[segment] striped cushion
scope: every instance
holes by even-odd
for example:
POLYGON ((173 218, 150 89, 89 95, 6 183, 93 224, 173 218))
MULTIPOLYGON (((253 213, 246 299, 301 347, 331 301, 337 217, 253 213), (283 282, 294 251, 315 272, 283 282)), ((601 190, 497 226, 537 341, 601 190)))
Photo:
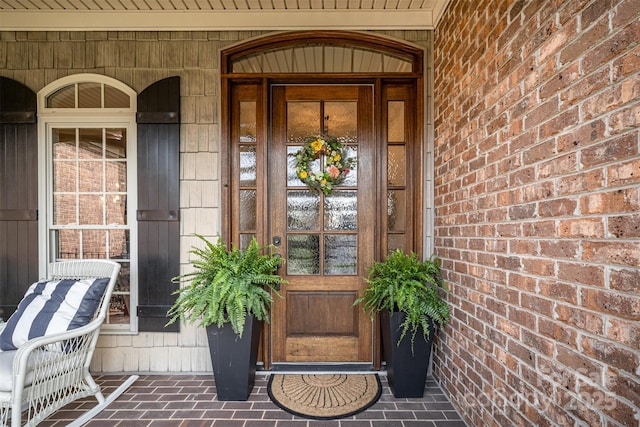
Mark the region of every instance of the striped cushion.
POLYGON ((86 325, 92 320, 110 279, 108 278, 78 280, 70 279, 37 282, 30 286, 15 312, 8 320, 0 335, 0 350, 4 351, 16 349, 32 338, 63 332, 86 325))

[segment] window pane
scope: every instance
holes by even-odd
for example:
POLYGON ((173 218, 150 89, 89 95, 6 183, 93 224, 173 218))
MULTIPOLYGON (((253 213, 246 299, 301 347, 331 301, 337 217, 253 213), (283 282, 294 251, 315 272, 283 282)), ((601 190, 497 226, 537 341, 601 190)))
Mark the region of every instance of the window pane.
POLYGON ((320 271, 320 258, 319 235, 315 234, 290 235, 287 236, 287 260, 286 262, 287 274, 292 275, 317 275, 320 271))
POLYGON ((320 197, 318 191, 306 190, 287 191, 287 226, 288 230, 319 230, 320 226, 319 220, 320 216, 320 197))
POLYGON ((130 320, 130 264, 127 262, 121 262, 121 267, 110 303, 106 323, 111 324, 128 324, 130 320))
POLYGON ((357 235, 325 235, 325 254, 324 275, 355 275, 357 272, 357 235))
POLYGON ((80 254, 80 232, 77 230, 57 230, 54 234, 56 253, 54 255, 56 260, 63 259, 78 259, 80 254))
POLYGON ((118 89, 108 85, 104 85, 104 108, 130 108, 130 97, 125 93, 118 89))
POLYGON ((106 192, 127 192, 127 177, 126 162, 105 162, 106 174, 106 192))
POLYGON ((129 230, 123 230, 120 229, 116 230, 109 230, 109 253, 111 259, 130 259, 130 251, 129 230))
POLYGON ((388 101, 388 142, 404 142, 405 138, 404 129, 405 129, 404 108, 404 101, 388 101))
POLYGON ((49 96, 47 97, 47 101, 46 103, 48 108, 75 108, 75 84, 73 84, 58 90, 49 96))
POLYGON ((109 159, 123 159, 127 157, 126 149, 127 137, 126 133, 126 129, 106 129, 106 148, 105 157, 109 159))
POLYGON ((123 225, 127 224, 126 212, 127 204, 126 205, 127 199, 126 195, 115 195, 111 194, 106 196, 107 201, 106 206, 107 211, 106 212, 107 217, 106 219, 106 223, 111 225, 114 224, 119 225, 123 225))
POLYGON ((314 44, 306 46, 286 47, 266 52, 252 53, 234 59, 232 63, 232 72, 237 73, 323 73, 383 72, 387 73, 402 72, 411 72, 413 63, 409 60, 389 55, 383 52, 367 48, 351 46, 333 45, 329 42, 320 45, 314 44))
POLYGON ((52 129, 52 141, 53 155, 54 159, 74 159, 77 157, 76 148, 76 129, 52 129))
POLYGON ((54 193, 61 192, 74 192, 77 190, 76 185, 76 181, 77 163, 74 161, 53 161, 53 189, 54 193))
POLYGON ((87 161, 78 163, 79 173, 79 186, 78 188, 80 192, 103 192, 104 174, 103 169, 104 165, 102 161, 87 161))
POLYGON ((352 191, 335 191, 330 195, 325 196, 324 201, 324 230, 357 230, 357 191, 352 191))
POLYGON ((254 146, 240 145, 240 186, 256 186, 256 147, 254 146))
POLYGON ((64 225, 77 224, 76 213, 77 215, 76 194, 69 195, 65 194, 53 194, 53 210, 54 214, 53 217, 54 225, 64 225))
POLYGON ((405 190, 390 190, 388 193, 388 231, 404 231, 406 226, 406 207, 405 190))
POLYGON ((101 108, 102 104, 101 83, 78 83, 78 108, 101 108))
POLYGON ((96 195, 79 195, 79 224, 86 225, 104 225, 104 197, 96 195))
POLYGON ((105 323, 108 324, 129 324, 130 318, 130 294, 122 294, 114 292, 112 295, 111 301, 109 306, 108 317, 105 323))
POLYGON ((78 158, 85 159, 102 159, 103 157, 102 143, 103 135, 102 129, 79 129, 79 147, 78 158))
POLYGON ((240 190, 240 214, 239 223, 241 231, 248 231, 256 229, 256 190, 240 190))
POLYGON ((405 145, 390 145, 388 148, 387 169, 388 177, 387 176, 389 186, 402 186, 406 185, 406 172, 405 149, 405 145))
POLYGON ((397 72, 412 72, 412 62, 402 59, 386 55, 383 55, 384 65, 383 63, 384 68, 383 72, 390 72, 388 73, 397 72))
POLYGON ((380 53, 365 50, 355 49, 353 57, 353 72, 382 72, 382 54, 380 53))
POLYGON ((82 230, 82 259, 102 259, 107 258, 106 241, 107 230, 82 230))

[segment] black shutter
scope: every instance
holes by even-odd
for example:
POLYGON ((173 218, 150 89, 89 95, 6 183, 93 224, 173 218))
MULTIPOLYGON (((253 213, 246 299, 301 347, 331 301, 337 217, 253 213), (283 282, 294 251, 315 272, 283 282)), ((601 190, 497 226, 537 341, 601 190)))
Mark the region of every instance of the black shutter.
POLYGON ((171 282, 171 278, 179 275, 179 179, 180 81, 179 77, 170 77, 152 84, 138 96, 137 131, 138 203, 137 217, 138 223, 138 268, 139 280, 138 303, 138 331, 157 332, 179 332, 179 321, 165 328, 167 320, 166 313, 177 297, 171 295, 178 285, 171 282))
POLYGON ((0 77, 0 317, 6 320, 15 310, 25 291, 31 283, 38 280, 38 223, 37 218, 38 192, 38 147, 36 117, 36 94, 27 87, 9 78, 0 77))

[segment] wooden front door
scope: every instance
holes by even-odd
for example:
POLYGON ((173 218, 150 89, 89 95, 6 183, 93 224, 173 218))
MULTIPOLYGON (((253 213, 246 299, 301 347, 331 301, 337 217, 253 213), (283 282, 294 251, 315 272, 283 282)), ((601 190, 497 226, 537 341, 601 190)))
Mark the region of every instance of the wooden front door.
MULTIPOLYGON (((270 239, 285 260, 280 272, 288 282, 281 287, 282 299, 276 298, 272 313, 271 336, 272 363, 321 363, 342 362, 372 363, 372 321, 354 301, 363 291, 367 270, 374 260, 374 230, 376 177, 374 163, 373 87, 368 85, 338 85, 304 86, 272 86, 271 132, 269 156, 269 209, 270 239), (308 187, 296 177, 293 154, 300 149, 308 137, 319 135, 337 137, 357 164, 343 183, 328 195, 308 187)), ((322 158, 312 168, 321 168, 322 158)))

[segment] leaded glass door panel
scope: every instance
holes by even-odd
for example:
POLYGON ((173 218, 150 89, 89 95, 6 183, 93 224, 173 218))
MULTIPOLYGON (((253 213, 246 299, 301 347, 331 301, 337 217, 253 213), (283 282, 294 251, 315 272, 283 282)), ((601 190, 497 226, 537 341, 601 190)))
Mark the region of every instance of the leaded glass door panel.
MULTIPOLYGON (((375 212, 374 199, 376 181, 373 162, 374 143, 372 87, 366 85, 348 86, 272 86, 272 128, 269 155, 269 208, 270 238, 286 261, 280 272, 288 282, 281 289, 282 299, 276 298, 272 315, 272 362, 277 363, 347 362, 372 363, 372 321, 359 306, 354 307, 353 303, 366 286, 363 280, 374 257, 373 229, 375 212), (303 183, 296 171, 296 154, 310 137, 321 135, 326 140, 336 138, 343 146, 345 157, 353 160, 353 165, 343 181, 326 193, 303 183)), ((327 169, 327 153, 308 163, 309 175, 327 169)))

